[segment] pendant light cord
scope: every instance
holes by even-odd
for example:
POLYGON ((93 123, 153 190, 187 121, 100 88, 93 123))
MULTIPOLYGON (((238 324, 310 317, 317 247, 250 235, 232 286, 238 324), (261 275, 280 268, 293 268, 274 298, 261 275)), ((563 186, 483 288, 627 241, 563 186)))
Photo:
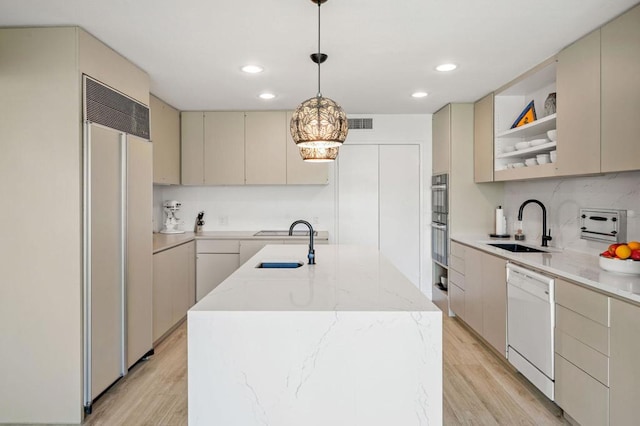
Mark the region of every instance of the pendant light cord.
POLYGON ((317 96, 318 98, 322 97, 320 86, 320 66, 322 61, 321 60, 321 49, 320 45, 321 35, 321 20, 320 13, 321 1, 318 1, 318 92, 317 96))

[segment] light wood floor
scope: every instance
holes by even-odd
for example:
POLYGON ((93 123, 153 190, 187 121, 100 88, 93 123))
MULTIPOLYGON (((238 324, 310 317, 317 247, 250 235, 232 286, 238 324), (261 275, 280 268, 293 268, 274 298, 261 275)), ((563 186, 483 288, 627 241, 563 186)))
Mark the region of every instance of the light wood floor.
MULTIPOLYGON (((445 317, 443 325, 444 393, 444 425, 559 425, 568 424, 561 416, 561 410, 549 401, 522 376, 506 365, 456 319, 445 317)), ((139 364, 95 403, 92 414, 86 417, 84 425, 187 425, 187 352, 186 323, 184 323, 156 348, 155 355, 148 360, 139 364)))

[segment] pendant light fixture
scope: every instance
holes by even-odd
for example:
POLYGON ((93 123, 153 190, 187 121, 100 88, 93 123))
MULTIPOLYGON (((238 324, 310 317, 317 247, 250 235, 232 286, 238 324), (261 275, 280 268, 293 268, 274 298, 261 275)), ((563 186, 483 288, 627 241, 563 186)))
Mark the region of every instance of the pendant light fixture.
MULTIPOLYGON (((299 148, 335 148, 341 146, 346 138, 348 131, 348 122, 346 114, 340 106, 331 99, 322 96, 320 88, 320 65, 327 59, 327 55, 320 52, 320 6, 328 0, 310 0, 318 6, 318 52, 310 55, 313 62, 318 65, 318 91, 316 96, 307 100, 300 104, 293 114, 290 124, 290 130, 293 140, 299 148)), ((317 151, 315 155, 329 154, 329 151, 317 151)), ((327 162, 333 160, 334 158, 327 158, 327 162)), ((301 155, 305 158, 305 154, 301 151, 301 155)))
POLYGON ((337 158, 338 152, 338 147, 322 148, 307 148, 303 147, 299 148, 300 154, 304 162, 328 162, 333 161, 337 158))

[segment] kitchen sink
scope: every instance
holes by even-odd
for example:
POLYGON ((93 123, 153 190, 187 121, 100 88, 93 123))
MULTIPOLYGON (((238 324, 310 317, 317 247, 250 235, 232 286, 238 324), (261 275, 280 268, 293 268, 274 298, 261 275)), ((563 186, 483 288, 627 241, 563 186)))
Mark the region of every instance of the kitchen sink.
POLYGON ((528 253, 546 253, 546 251, 530 247, 515 243, 488 243, 488 245, 506 250, 511 252, 528 253))
MULTIPOLYGON (((254 234, 254 236, 289 236, 289 230, 263 230, 254 234)), ((294 230, 292 233, 293 236, 304 236, 309 237, 309 230, 294 230)), ((314 231, 314 236, 317 236, 317 231, 314 231)))
POLYGON ((255 268, 276 269, 294 269, 303 266, 303 263, 296 261, 264 261, 259 264, 255 268))

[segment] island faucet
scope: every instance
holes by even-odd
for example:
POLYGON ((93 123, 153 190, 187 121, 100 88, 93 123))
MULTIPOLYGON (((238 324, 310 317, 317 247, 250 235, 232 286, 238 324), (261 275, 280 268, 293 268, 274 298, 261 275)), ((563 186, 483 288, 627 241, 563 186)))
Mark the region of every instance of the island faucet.
POLYGON ((314 231, 312 226, 309 222, 302 220, 297 220, 292 223, 289 229, 289 236, 292 236, 294 227, 299 224, 305 224, 309 229, 309 249, 308 256, 309 264, 311 265, 315 264, 314 236, 314 231))
POLYGON ((552 237, 550 236, 551 230, 547 235, 546 220, 546 209, 543 203, 535 199, 529 199, 522 203, 519 209, 518 217, 518 221, 522 221, 523 211, 524 207, 529 203, 533 203, 537 204, 541 207, 542 211, 542 247, 548 247, 547 241, 552 240, 552 237))

